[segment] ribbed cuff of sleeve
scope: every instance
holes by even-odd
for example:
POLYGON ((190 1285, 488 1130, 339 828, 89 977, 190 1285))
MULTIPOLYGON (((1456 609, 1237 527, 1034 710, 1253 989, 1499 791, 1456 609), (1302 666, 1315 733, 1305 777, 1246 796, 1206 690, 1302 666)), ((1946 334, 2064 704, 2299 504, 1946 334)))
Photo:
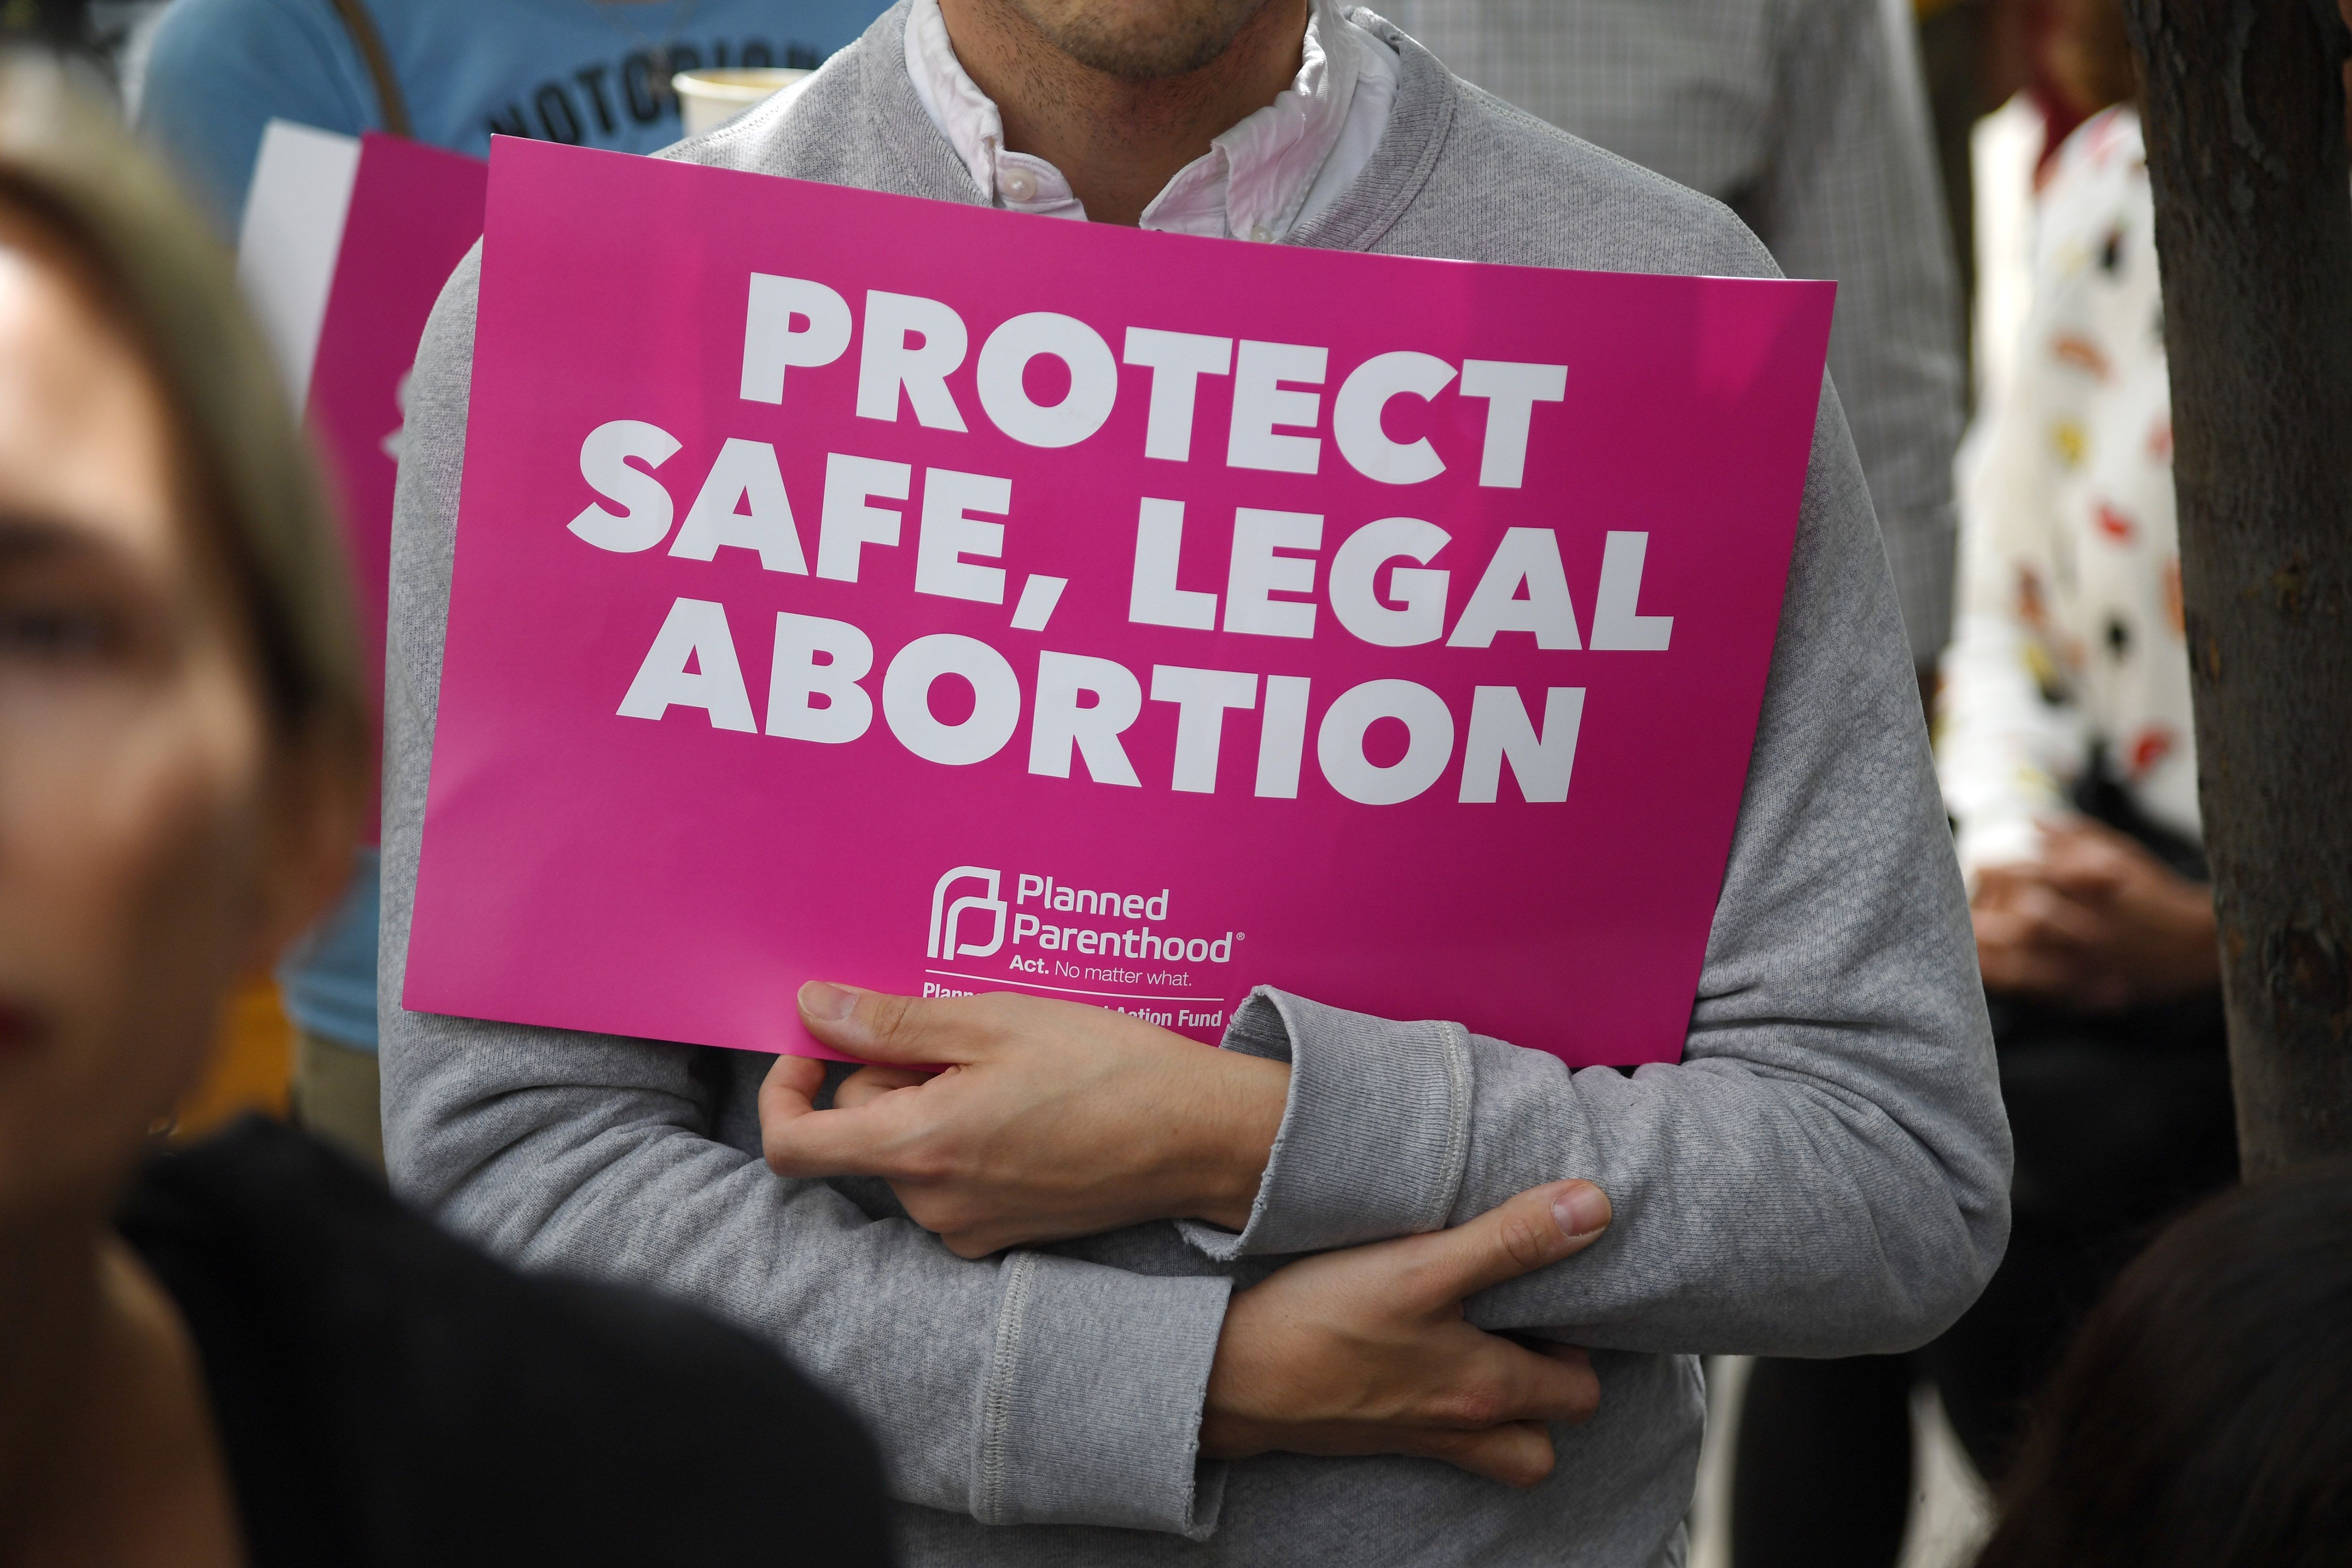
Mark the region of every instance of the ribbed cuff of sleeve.
POLYGON ((980 1396, 978 1452, 971 1488, 971 1514, 988 1524, 1084 1524, 1157 1531, 1202 1540, 1214 1531, 1225 1468, 1199 1458, 1199 1434, 1207 1382, 1232 1286, 1222 1277, 1151 1277, 1044 1253, 1016 1250, 1005 1257, 995 1340, 980 1396))
POLYGON ((1285 1113, 1248 1223, 1239 1234, 1190 1220, 1179 1228, 1189 1241, 1213 1260, 1319 1251, 1439 1228, 1446 1224, 1462 1181, 1469 1142, 1473 1076, 1466 1033, 1459 1025, 1436 1021, 1396 1022, 1332 1008, 1262 987, 1237 1010, 1224 1041, 1226 1048, 1288 1060, 1292 1069, 1285 1113))
POLYGON ((1953 624, 1958 527, 1953 507, 1946 505, 1891 513, 1882 519, 1881 532, 1915 665, 1931 666, 1950 638, 1953 624))

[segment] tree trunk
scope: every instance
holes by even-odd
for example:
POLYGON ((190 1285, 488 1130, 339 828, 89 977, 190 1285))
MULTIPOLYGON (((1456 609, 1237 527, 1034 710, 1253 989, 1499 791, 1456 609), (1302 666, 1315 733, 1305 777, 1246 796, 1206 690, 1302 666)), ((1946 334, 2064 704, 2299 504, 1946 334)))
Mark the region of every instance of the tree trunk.
POLYGON ((2172 399, 2182 573, 2204 834, 2213 873, 2242 1165, 2249 1175, 2352 1147, 2352 192, 2348 192, 2343 66, 2347 36, 2332 0, 2126 0, 2141 66, 2172 399))

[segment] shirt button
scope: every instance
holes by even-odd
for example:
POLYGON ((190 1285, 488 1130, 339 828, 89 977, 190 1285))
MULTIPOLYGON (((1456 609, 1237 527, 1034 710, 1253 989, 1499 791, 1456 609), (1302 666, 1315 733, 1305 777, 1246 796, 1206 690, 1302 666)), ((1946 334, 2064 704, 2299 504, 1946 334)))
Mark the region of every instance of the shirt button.
POLYGON ((1249 236, 1252 241, 1258 243, 1265 243, 1271 240, 1271 235, 1266 226, 1261 224, 1253 226, 1249 236))
POLYGON ((1015 202, 1028 202, 1036 195, 1036 177, 1028 171, 1015 167, 1004 170, 999 175, 1000 189, 1005 199, 1015 202))

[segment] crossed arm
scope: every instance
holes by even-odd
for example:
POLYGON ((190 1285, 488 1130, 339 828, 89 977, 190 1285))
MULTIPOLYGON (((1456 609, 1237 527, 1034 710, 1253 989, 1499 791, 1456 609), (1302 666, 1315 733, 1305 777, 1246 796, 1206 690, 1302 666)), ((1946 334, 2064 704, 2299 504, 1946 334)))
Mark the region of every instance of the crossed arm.
MULTIPOLYGON (((1239 1232, 1248 1223, 1282 1119, 1290 1073, 1281 1062, 1210 1048, 1113 1011, 1007 992, 934 1003, 814 982, 800 992, 803 1020, 826 1044, 873 1061, 839 1084, 831 1110, 815 1109, 825 1069, 813 1059, 778 1057, 759 1096, 766 1162, 786 1179, 871 1176, 887 1179, 910 1217, 963 1258, 1166 1219, 1203 1219, 1239 1232)), ((1224 1460, 1277 1449, 1329 1456, 1396 1453, 1440 1458, 1503 1481, 1528 1485, 1549 1472, 1554 1458, 1544 1422, 1588 1417, 1599 1393, 1583 1350, 1552 1342, 1524 1344, 1473 1328, 1464 1318, 1465 1298, 1583 1250, 1610 1222, 1608 1198, 1590 1182, 1570 1181, 1538 1186, 1454 1229, 1325 1253, 1281 1269, 1230 1302, 1206 1384, 1201 1426, 1202 1457, 1224 1460)))

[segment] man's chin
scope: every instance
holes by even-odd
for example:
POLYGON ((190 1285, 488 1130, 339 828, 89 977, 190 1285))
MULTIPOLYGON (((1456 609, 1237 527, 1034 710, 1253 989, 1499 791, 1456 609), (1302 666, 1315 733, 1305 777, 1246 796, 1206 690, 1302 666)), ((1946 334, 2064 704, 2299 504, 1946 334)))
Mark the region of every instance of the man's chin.
POLYGON ((1275 0, 1011 0, 1059 51, 1088 68, 1130 81, 1153 81, 1182 77, 1206 68, 1223 55, 1254 16, 1275 0))

